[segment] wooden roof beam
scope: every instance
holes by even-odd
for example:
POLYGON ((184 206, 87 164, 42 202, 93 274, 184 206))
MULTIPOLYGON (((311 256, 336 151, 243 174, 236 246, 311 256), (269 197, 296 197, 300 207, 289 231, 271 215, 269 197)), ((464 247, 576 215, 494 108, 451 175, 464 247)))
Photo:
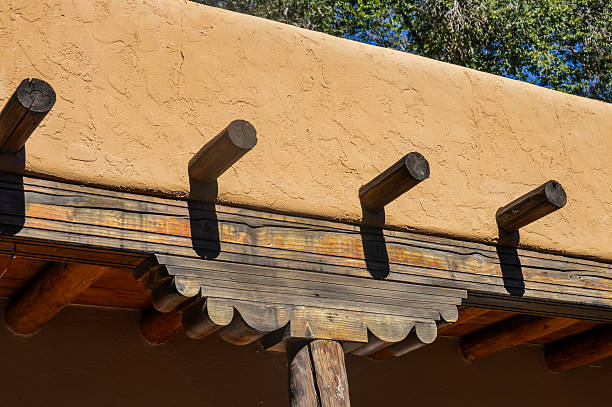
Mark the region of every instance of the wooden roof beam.
POLYGON ((188 167, 189 174, 191 178, 203 184, 207 184, 214 183, 220 175, 221 175, 250 150, 254 148, 257 142, 256 131, 252 124, 244 120, 234 120, 227 127, 211 140, 202 147, 192 158, 189 162, 188 167))
POLYGON ((552 343, 546 346, 545 351, 545 359, 551 371, 558 373, 595 362, 612 356, 612 324, 606 324, 589 331, 552 343))
POLYGON ((23 148, 26 142, 30 136, 54 105, 56 100, 56 95, 52 87, 47 83, 42 80, 33 78, 34 79, 24 79, 17 88, 0 113, 0 153, 16 153, 23 148))
POLYGON ((496 220, 500 228, 507 232, 514 232, 527 225, 565 206, 567 199, 566 193, 561 184, 553 180, 547 182, 497 210, 496 215, 496 220))
POLYGON ((13 332, 24 335, 32 334, 38 331, 43 325, 54 317, 67 305, 74 300, 108 270, 104 266, 70 263, 53 263, 50 267, 18 296, 9 306, 6 313, 5 320, 8 326, 13 332))
POLYGON ((549 334, 566 328, 578 322, 572 319, 556 317, 543 317, 528 315, 519 315, 486 327, 461 338, 460 349, 466 360, 473 361, 480 359, 498 352, 539 338, 549 334))
POLYGON ((380 210, 385 206, 430 176, 430 170, 428 162, 423 155, 417 152, 411 152, 402 158, 389 168, 359 189, 359 196, 363 206, 371 211, 376 211, 380 210))

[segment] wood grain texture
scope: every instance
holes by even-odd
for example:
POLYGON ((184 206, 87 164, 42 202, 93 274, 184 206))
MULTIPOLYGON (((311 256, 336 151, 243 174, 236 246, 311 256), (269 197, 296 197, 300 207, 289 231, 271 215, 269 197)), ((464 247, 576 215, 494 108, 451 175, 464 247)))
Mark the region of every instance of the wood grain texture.
POLYGON ((549 334, 566 328, 576 323, 576 321, 572 319, 553 317, 543 317, 528 315, 520 315, 487 327, 466 336, 461 339, 460 348, 462 354, 466 360, 473 361, 480 359, 506 349, 531 341, 549 334))
POLYGON ((228 342, 241 345, 250 343, 269 333, 288 326, 286 338, 329 339, 367 343, 371 334, 385 342, 397 342, 406 337, 413 328, 422 340, 435 339, 435 321, 441 319, 453 321, 457 318, 456 306, 460 303, 465 293, 460 290, 442 290, 403 283, 403 290, 393 290, 398 283, 371 280, 377 284, 364 287, 358 286, 359 280, 343 282, 342 278, 319 279, 316 273, 310 281, 307 275, 291 271, 277 272, 262 268, 231 264, 226 269, 215 267, 205 260, 189 260, 166 257, 162 260, 167 264, 150 266, 150 271, 139 275, 145 286, 153 290, 153 303, 158 310, 167 312, 185 301, 205 301, 203 306, 189 306, 184 318, 188 336, 202 337, 220 328, 219 335, 228 342))
MULTIPOLYGON (((150 291, 144 289, 142 283, 133 279, 133 268, 107 267, 105 273, 72 302, 76 304, 137 309, 144 309, 151 306, 151 296, 150 291)), ((10 256, 0 256, 0 288, 1 292, 0 296, 9 297, 16 295, 49 266, 51 262, 18 256, 14 259, 10 256)), ((86 251, 82 254, 85 257, 90 253, 86 251)), ((58 248, 56 252, 62 250, 58 248)), ((73 257, 73 261, 78 260, 73 257)))
POLYGON ((182 312, 175 310, 166 313, 160 312, 153 308, 144 311, 140 323, 141 332, 145 340, 153 345, 162 344, 172 337, 183 331, 182 316, 182 312))
POLYGON ((54 105, 56 98, 53 88, 47 83, 39 79, 24 79, 17 88, 9 100, 0 113, 0 153, 15 153, 22 149, 30 136, 54 105))
POLYGON ((15 333, 26 335, 33 334, 76 298, 105 272, 105 267, 77 264, 54 263, 11 303, 7 310, 5 318, 8 327, 15 333))
POLYGON ((606 324, 591 330, 548 345, 545 347, 545 358, 549 367, 553 372, 558 373, 596 362, 605 358, 612 356, 612 325, 606 324))
POLYGON ((513 201, 507 205, 499 208, 496 214, 496 219, 499 226, 504 230, 508 232, 513 232, 565 206, 567 199, 565 191, 559 182, 551 180, 538 187, 513 201))
MULTIPOLYGON (((231 263, 237 267, 253 267, 259 270, 289 270, 310 279, 314 275, 342 279, 342 285, 374 284, 365 261, 359 226, 215 205, 214 214, 210 208, 191 202, 191 212, 186 202, 70 185, 62 183, 25 178, 22 191, 15 187, 10 178, 0 179, 0 188, 4 194, 25 194, 25 222, 20 232, 13 237, 0 238, 0 253, 12 253, 14 240, 18 240, 17 250, 23 255, 44 257, 41 253, 43 239, 59 245, 87 245, 89 250, 131 253, 130 261, 142 261, 143 253, 156 253, 160 256, 200 259, 194 246, 220 248, 219 254, 207 263, 217 269, 231 263), (200 224, 213 224, 219 235, 214 236, 200 235, 197 240, 192 239, 190 216, 200 219, 200 224)), ((502 307, 509 310, 535 310, 539 313, 590 319, 604 322, 612 320, 612 285, 610 264, 519 249, 515 261, 509 256, 501 258, 495 246, 386 230, 384 234, 388 255, 390 273, 384 281, 397 283, 393 289, 412 283, 420 286, 467 290, 470 294, 466 302, 471 306, 502 307), (503 276, 502 266, 520 267, 522 278, 503 276), (524 296, 510 296, 506 287, 524 287, 524 296)), ((9 224, 24 222, 5 199, 1 208, 0 223, 9 224)), ((117 256, 92 262, 127 261, 117 256)), ((55 255, 51 246, 44 256, 51 259, 55 255)), ((370 259, 369 266, 377 267, 377 259, 370 259)))
POLYGON ((303 345, 289 363, 290 398, 292 407, 299 406, 345 407, 350 406, 349 389, 342 347, 338 342, 326 340, 316 340, 303 345))
POLYGON ((389 168, 359 189, 359 196, 362 203, 367 209, 374 211, 379 210, 430 176, 430 170, 428 162, 423 155, 417 152, 411 152, 402 158, 389 168))
MULTIPOLYGON (((373 352, 368 351, 365 355, 374 360, 383 360, 388 358, 402 356, 428 344, 423 341, 416 335, 409 335, 406 339, 394 344, 379 344, 380 349, 377 349, 373 352)), ((437 325, 437 335, 445 335, 451 327, 456 329, 461 326, 466 324, 475 319, 491 311, 486 309, 465 307, 458 310, 458 316, 456 322, 450 323, 439 322, 437 325)), ((356 353, 353 350, 352 354, 359 354, 359 351, 356 353)))
POLYGON ((320 399, 317 393, 317 388, 315 382, 316 373, 313 370, 313 365, 311 359, 311 354, 308 345, 304 345, 289 362, 289 389, 290 403, 291 407, 311 407, 320 406, 320 399))
POLYGON ((253 148, 257 144, 256 130, 249 122, 242 120, 236 120, 231 122, 228 126, 199 150, 189 162, 188 168, 190 177, 204 184, 213 182, 245 154, 253 148))
POLYGON ((135 274, 152 292, 152 301, 157 310, 166 312, 204 302, 207 307, 192 312, 195 337, 217 332, 225 339, 236 344, 248 343, 284 328, 287 338, 322 339, 362 343, 360 352, 367 355, 406 340, 428 343, 435 339, 438 322, 457 320, 457 305, 480 298, 512 308, 540 306, 542 313, 575 317, 577 312, 603 322, 612 319, 612 284, 608 278, 612 267, 605 263, 518 249, 515 258, 499 255, 505 248, 396 231, 383 231, 389 259, 365 258, 363 244, 368 239, 377 239, 353 225, 223 206, 173 200, 25 178, 20 189, 13 179, 0 177, 0 189, 7 198, 0 201, 0 223, 23 225, 17 233, 0 239, 0 252, 47 259, 82 257, 88 250, 90 263, 130 267, 143 264, 135 274), (378 265, 391 271, 385 280, 376 280, 370 272, 378 265), (510 296, 506 287, 514 285, 526 288, 522 297, 510 296), (520 277, 509 277, 503 273, 503 267, 521 267, 520 277), (24 202, 22 214, 11 205, 11 196, 24 202), (213 251, 217 254, 204 258, 199 254, 213 251), (50 242, 63 248, 58 254, 50 242))

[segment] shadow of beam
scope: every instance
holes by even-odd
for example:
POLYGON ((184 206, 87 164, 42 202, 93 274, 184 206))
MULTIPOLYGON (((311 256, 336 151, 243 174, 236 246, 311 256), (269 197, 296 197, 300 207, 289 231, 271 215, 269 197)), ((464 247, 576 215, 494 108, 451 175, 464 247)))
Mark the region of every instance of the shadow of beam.
POLYGON ((513 296, 523 296, 525 292, 525 285, 522 266, 517 250, 520 239, 520 235, 518 231, 512 232, 507 232, 499 227, 499 244, 496 248, 501 270, 504 286, 507 292, 513 296))
POLYGON ((376 212, 373 212, 362 206, 362 217, 363 223, 360 227, 360 232, 366 267, 373 278, 379 280, 385 279, 390 273, 388 253, 382 227, 384 226, 385 218, 385 214, 384 209, 376 212))

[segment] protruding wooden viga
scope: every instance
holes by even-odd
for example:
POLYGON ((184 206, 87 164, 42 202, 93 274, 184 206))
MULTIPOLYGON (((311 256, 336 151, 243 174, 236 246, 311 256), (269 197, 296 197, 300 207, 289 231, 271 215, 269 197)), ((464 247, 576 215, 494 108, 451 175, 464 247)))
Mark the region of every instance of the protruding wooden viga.
POLYGON ((244 155, 253 148, 254 148, 257 142, 256 131, 252 124, 244 120, 236 120, 231 122, 228 126, 199 150, 189 162, 189 174, 192 179, 204 184, 212 183, 244 155))
POLYGON ((496 219, 499 227, 508 232, 513 232, 565 206, 567 199, 565 191, 559 182, 551 180, 538 187, 497 210, 496 219))
POLYGON ((417 152, 411 152, 402 158, 389 168, 359 189, 359 196, 363 206, 370 210, 375 211, 379 210, 422 181, 428 178, 430 174, 430 170, 428 162, 423 155, 417 152))
POLYGON ((56 95, 52 87, 47 83, 39 79, 24 79, 20 84, 0 113, 0 153, 15 153, 22 149, 30 136, 54 105, 56 100, 56 95))

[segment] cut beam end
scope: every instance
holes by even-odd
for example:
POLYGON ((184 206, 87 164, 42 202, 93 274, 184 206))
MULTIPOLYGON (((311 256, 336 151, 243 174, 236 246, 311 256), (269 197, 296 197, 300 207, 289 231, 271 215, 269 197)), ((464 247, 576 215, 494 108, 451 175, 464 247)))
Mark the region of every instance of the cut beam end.
POLYGON ((550 180, 524 195, 516 199, 507 205, 498 209, 496 213, 496 220, 500 228, 507 232, 514 232, 527 225, 565 206, 567 202, 567 195, 560 183, 554 180, 550 180))
POLYGON ((18 87, 0 113, 0 152, 5 153, 15 153, 22 149, 30 136, 54 105, 56 100, 56 94, 52 87, 47 83, 39 79, 34 78, 23 80, 18 87))
POLYGON ((191 178, 203 184, 208 184, 213 182, 236 162, 245 154, 249 151, 254 148, 257 142, 256 131, 252 124, 244 120, 234 120, 226 128, 200 149, 189 162, 189 174, 191 178))
POLYGON ((407 191, 430 176, 430 168, 428 162, 424 156, 417 152, 411 152, 405 156, 389 168, 369 182, 361 187, 359 191, 359 196, 363 206, 372 211, 378 211, 407 191))

